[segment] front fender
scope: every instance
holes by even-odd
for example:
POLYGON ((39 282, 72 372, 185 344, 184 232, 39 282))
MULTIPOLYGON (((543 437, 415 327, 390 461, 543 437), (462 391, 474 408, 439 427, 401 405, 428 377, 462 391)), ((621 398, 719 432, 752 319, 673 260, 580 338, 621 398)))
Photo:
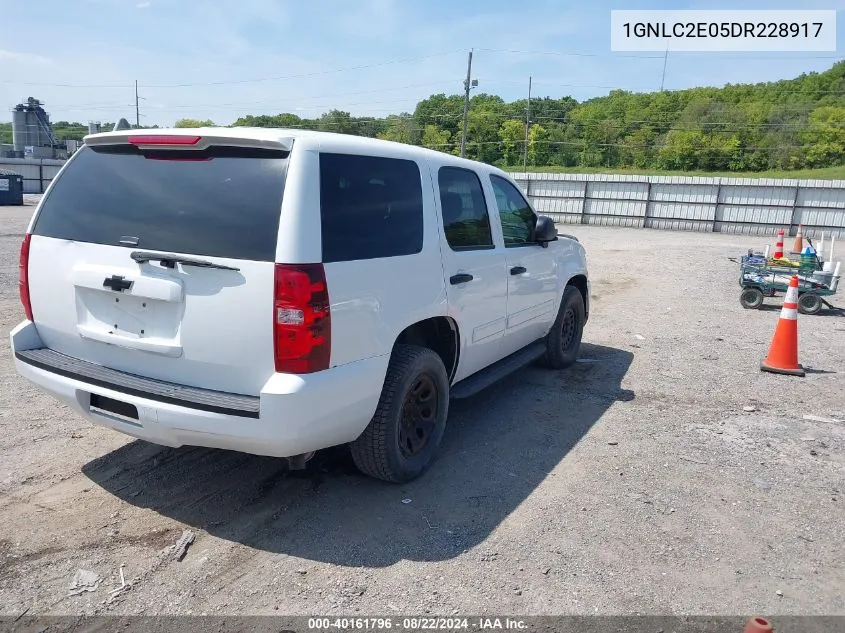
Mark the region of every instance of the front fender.
POLYGON ((559 309, 566 286, 572 284, 576 285, 581 291, 584 298, 585 310, 585 321, 589 319, 590 309, 590 288, 591 288, 586 259, 586 252, 583 246, 577 239, 559 234, 558 240, 550 244, 550 248, 554 249, 555 262, 558 273, 558 287, 556 311, 559 309))

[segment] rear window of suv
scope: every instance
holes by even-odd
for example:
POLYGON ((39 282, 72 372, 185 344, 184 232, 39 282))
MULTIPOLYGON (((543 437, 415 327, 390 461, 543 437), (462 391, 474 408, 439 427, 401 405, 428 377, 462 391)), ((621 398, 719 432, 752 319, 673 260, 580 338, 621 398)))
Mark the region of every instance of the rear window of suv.
POLYGON ((323 263, 412 255, 421 251, 423 244, 423 202, 420 170, 416 162, 409 160, 357 155, 320 153, 320 196, 323 263))
POLYGON ((280 151, 229 147, 213 147, 205 151, 183 150, 142 154, 132 145, 114 145, 107 148, 84 147, 68 164, 43 202, 33 230, 37 235, 75 241, 119 246, 122 239, 137 240, 137 248, 179 253, 261 261, 274 261, 288 153, 280 151))

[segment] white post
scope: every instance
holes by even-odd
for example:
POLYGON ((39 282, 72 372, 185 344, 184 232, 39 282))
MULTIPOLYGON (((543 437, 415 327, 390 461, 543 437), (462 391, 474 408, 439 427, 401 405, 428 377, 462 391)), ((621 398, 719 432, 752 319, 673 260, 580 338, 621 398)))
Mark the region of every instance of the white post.
POLYGON ((770 247, 771 246, 767 244, 765 248, 764 257, 767 261, 768 258, 770 247))

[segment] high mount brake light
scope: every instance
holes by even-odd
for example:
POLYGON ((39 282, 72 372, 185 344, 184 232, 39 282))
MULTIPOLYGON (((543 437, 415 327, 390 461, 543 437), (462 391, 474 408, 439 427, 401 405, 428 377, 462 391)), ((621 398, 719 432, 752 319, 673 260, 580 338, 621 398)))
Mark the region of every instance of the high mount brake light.
POLYGON ((199 136, 175 135, 135 135, 127 137, 130 144, 147 146, 154 145, 178 146, 191 145, 195 145, 203 138, 199 136))

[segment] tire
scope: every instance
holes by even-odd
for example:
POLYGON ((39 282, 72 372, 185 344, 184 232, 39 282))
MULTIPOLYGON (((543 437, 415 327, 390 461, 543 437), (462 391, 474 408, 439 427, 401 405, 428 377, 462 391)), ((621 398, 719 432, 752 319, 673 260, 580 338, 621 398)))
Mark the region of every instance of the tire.
POLYGON ((762 306, 764 299, 764 294, 759 288, 753 287, 743 288, 740 298, 740 302, 743 308, 750 309, 757 309, 762 306))
POLYGON ((358 469, 364 474, 393 483, 404 483, 420 477, 432 464, 445 431, 449 405, 449 382, 446 370, 440 357, 430 349, 411 345, 397 345, 392 353, 385 381, 376 411, 367 428, 350 446, 353 459, 358 469))
POLYGON ((798 301, 798 310, 801 314, 812 315, 816 314, 822 309, 822 300, 820 296, 811 292, 800 294, 798 301))
POLYGON ((567 286, 563 295, 558 315, 550 331, 546 337, 546 352, 542 359, 544 365, 551 368, 558 369, 569 367, 576 361, 580 347, 585 319, 585 309, 583 297, 578 289, 573 286, 567 286))

